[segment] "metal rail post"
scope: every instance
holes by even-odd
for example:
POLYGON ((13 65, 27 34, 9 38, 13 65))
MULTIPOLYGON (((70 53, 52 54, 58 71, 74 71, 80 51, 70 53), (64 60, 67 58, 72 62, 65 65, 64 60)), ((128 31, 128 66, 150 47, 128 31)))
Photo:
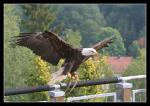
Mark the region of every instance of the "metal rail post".
POLYGON ((123 82, 121 83, 117 83, 117 98, 118 102, 131 102, 132 100, 132 86, 133 88, 132 83, 123 82))
POLYGON ((60 85, 54 85, 55 89, 51 91, 49 91, 50 101, 53 102, 64 102, 66 100, 64 98, 65 92, 60 90, 60 85))

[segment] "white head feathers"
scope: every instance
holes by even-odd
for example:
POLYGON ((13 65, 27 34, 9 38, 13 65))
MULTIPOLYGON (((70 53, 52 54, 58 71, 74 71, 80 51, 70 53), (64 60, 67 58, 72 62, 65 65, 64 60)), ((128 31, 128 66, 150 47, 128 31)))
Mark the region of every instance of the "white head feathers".
POLYGON ((94 49, 92 48, 83 48, 81 52, 82 54, 82 55, 86 56, 90 56, 98 54, 96 53, 98 52, 94 49))

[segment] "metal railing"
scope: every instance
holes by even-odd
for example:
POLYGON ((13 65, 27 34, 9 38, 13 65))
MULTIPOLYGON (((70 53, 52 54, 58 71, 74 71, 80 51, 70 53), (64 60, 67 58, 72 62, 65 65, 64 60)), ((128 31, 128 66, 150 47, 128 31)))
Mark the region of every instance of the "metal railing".
POLYGON ((72 88, 74 85, 76 83, 75 89, 77 87, 90 86, 95 85, 106 84, 117 83, 122 82, 122 81, 121 77, 109 77, 111 78, 106 78, 95 80, 82 81, 78 81, 77 83, 75 82, 71 82, 71 84, 69 83, 63 83, 52 85, 46 85, 31 87, 22 88, 12 89, 8 89, 4 91, 4 95, 7 96, 14 95, 23 94, 35 92, 48 91, 52 91, 56 89, 66 89, 68 86, 69 84, 69 88, 72 88))
MULTIPOLYGON (((96 85, 107 84, 116 83, 117 85, 117 91, 115 94, 114 92, 112 93, 99 94, 93 95, 88 95, 77 97, 71 97, 67 98, 67 102, 72 101, 83 99, 81 100, 86 99, 94 98, 105 97, 112 96, 115 98, 112 100, 119 102, 127 102, 132 101, 132 87, 133 87, 131 83, 127 83, 126 81, 134 79, 141 79, 146 78, 146 75, 140 75, 136 76, 120 77, 103 78, 103 79, 96 80, 80 81, 76 84, 75 88, 78 87, 89 86, 96 85)), ((74 86, 75 82, 70 83, 72 84, 68 83, 61 83, 56 85, 52 85, 52 86, 47 85, 32 87, 23 88, 15 89, 8 89, 4 91, 4 95, 7 96, 22 94, 35 92, 48 91, 49 91, 50 100, 53 102, 65 102, 65 92, 60 90, 62 89, 66 89, 68 86, 69 84, 69 88, 72 88, 74 86)), ((134 94, 138 92, 139 91, 134 91, 133 90, 134 94)), ((135 99, 134 100, 135 102, 135 99)))
POLYGON ((113 97, 113 101, 116 102, 117 102, 117 96, 116 92, 114 92, 110 93, 98 94, 93 95, 89 95, 76 97, 71 97, 67 98, 67 102, 71 102, 74 101, 87 99, 98 98, 107 97, 112 96, 113 97))
MULTIPOLYGON (((136 94, 139 93, 146 93, 146 89, 135 89, 137 90, 132 90, 132 101, 134 102, 138 102, 134 99, 136 99, 136 94)), ((145 97, 146 97, 146 96, 145 95, 145 97)))
MULTIPOLYGON (((67 101, 70 102, 76 101, 79 100, 77 101, 85 99, 98 98, 106 97, 110 96, 114 97, 113 100, 113 102, 122 102, 119 100, 117 100, 117 93, 115 92, 113 92, 111 93, 98 94, 92 95, 88 95, 76 97, 71 97, 67 98, 67 101)), ((124 82, 127 82, 125 81, 136 79, 142 79, 147 77, 144 75, 137 75, 139 76, 134 76, 120 77, 120 78, 124 84, 125 86, 123 87, 127 86, 126 87, 128 86, 130 88, 131 87, 132 89, 132 85, 124 82)), ((146 89, 135 89, 137 90, 132 90, 132 102, 135 102, 135 94, 137 93, 146 92, 146 89)))
MULTIPOLYGON (((97 94, 93 95, 89 95, 74 97, 69 97, 67 98, 67 102, 73 102, 78 101, 79 103, 80 100, 89 99, 97 98, 110 97, 110 96, 113 97, 113 101, 111 102, 117 102, 117 93, 116 92, 113 92, 109 93, 97 94)), ((135 100, 136 98, 136 94, 142 93, 146 93, 146 89, 135 89, 137 90, 132 90, 132 102, 139 102, 135 100)))

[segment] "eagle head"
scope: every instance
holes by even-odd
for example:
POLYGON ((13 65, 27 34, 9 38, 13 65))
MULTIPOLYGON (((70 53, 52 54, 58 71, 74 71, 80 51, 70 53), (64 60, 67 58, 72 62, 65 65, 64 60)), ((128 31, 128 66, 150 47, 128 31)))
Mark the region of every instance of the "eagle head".
POLYGON ((96 50, 92 48, 83 48, 81 52, 83 56, 93 56, 98 54, 96 50))

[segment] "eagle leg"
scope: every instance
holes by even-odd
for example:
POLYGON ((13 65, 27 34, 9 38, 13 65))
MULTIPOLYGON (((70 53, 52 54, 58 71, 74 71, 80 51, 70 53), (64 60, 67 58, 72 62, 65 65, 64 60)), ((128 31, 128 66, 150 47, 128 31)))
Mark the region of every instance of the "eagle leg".
POLYGON ((69 88, 71 84, 72 79, 70 71, 69 73, 68 71, 67 76, 70 80, 70 81, 65 91, 65 94, 66 92, 69 88))
POLYGON ((74 72, 70 74, 72 75, 71 78, 75 80, 75 83, 71 89, 69 93, 71 93, 75 87, 77 83, 78 79, 79 81, 79 77, 77 73, 78 72, 74 72))
POLYGON ((70 80, 70 81, 65 91, 66 92, 69 88, 71 84, 72 80, 75 80, 75 83, 71 89, 69 93, 71 93, 75 86, 76 86, 77 82, 79 79, 77 72, 73 72, 73 73, 68 72, 67 75, 67 76, 70 80))

